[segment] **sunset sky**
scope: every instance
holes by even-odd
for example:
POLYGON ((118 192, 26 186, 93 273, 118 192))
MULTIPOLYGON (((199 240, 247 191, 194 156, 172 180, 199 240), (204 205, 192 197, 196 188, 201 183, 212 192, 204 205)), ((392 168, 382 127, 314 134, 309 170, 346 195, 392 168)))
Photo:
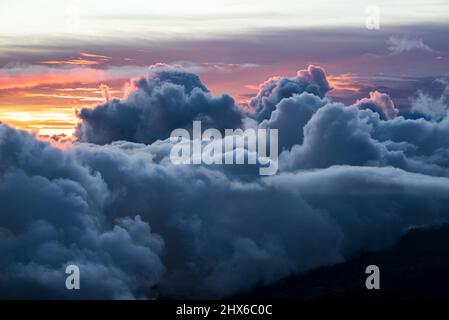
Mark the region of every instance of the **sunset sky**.
POLYGON ((448 268, 448 249, 439 245, 448 237, 449 205, 449 0, 256 0, 128 0, 124 1, 88 0, 0 0, 0 299, 189 299, 262 298, 263 291, 293 302, 298 290, 307 299, 370 299, 418 297, 449 296, 449 290, 439 275, 448 268), (365 279, 367 262, 382 269, 382 292, 370 291, 365 279), (70 287, 67 268, 78 267, 81 287, 70 287), (326 283, 316 282, 311 275, 316 269, 326 283), (403 242, 413 232, 419 232, 416 240, 403 242), (334 269, 342 275, 335 281, 334 269))
POLYGON ((444 0, 426 1, 297 1, 291 0, 273 1, 135 1, 118 2, 102 1, 46 1, 0 0, 0 121, 44 135, 61 134, 71 135, 77 120, 74 110, 97 105, 112 97, 122 98, 131 87, 134 79, 148 73, 148 67, 158 63, 172 64, 197 73, 214 94, 228 92, 242 105, 257 93, 259 84, 273 75, 292 76, 309 63, 324 66, 333 89, 328 95, 352 103, 380 85, 392 96, 399 108, 407 108, 408 97, 416 92, 416 85, 446 75, 449 71, 448 56, 449 2, 444 0), (373 6, 378 9, 380 29, 371 30, 366 27, 366 20, 373 6))

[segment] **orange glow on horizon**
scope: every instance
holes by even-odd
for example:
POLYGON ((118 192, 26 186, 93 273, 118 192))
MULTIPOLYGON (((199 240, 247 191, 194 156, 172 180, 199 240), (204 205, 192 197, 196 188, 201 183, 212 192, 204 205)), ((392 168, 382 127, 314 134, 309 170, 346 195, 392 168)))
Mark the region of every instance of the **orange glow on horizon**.
POLYGON ((0 75, 0 89, 25 88, 29 88, 46 85, 68 85, 71 83, 86 83, 84 84, 100 83, 106 80, 117 80, 124 77, 121 75, 114 75, 108 74, 107 70, 78 67, 80 68, 62 69, 52 69, 48 70, 17 74, 15 73, 2 72, 0 75))
MULTIPOLYGON (((101 86, 101 81, 96 88, 89 84, 85 87, 81 87, 79 83, 76 83, 63 88, 52 85, 20 89, 9 89, 3 90, 0 102, 0 121, 6 124, 35 133, 37 135, 46 135, 50 136, 63 134, 69 137, 73 134, 74 129, 78 120, 74 111, 85 107, 89 108, 102 103, 106 102, 101 86)), ((122 89, 116 87, 107 92, 112 95, 122 97, 123 93, 122 89)))
POLYGON ((64 134, 68 136, 71 136, 74 130, 77 120, 73 110, 46 111, 17 111, 1 110, 0 108, 0 118, 3 123, 41 135, 45 135, 64 134))
POLYGON ((327 79, 334 92, 337 91, 348 91, 355 92, 359 91, 362 87, 355 79, 357 75, 351 74, 340 74, 342 75, 332 76, 328 76, 327 79))
POLYGON ((31 93, 27 93, 23 96, 30 97, 49 97, 53 98, 70 99, 74 99, 82 101, 102 102, 105 102, 105 99, 103 98, 87 96, 74 96, 70 95, 52 94, 31 93))
POLYGON ((95 58, 106 60, 111 60, 112 58, 113 57, 103 55, 99 55, 91 53, 81 52, 80 55, 84 57, 95 58))
POLYGON ((104 63, 111 60, 113 58, 108 56, 102 55, 93 54, 91 53, 81 52, 80 54, 81 58, 62 60, 57 60, 43 61, 40 63, 44 64, 65 65, 63 64, 70 65, 95 65, 104 63), (84 59, 87 58, 89 59, 84 59))
MULTIPOLYGON (((49 136, 64 134, 69 137, 73 134, 75 126, 78 121, 75 111, 85 107, 90 108, 105 102, 111 96, 119 98, 126 98, 130 91, 134 90, 133 79, 137 79, 143 69, 147 70, 147 67, 129 66, 123 67, 94 68, 82 65, 72 67, 62 66, 27 65, 4 69, 0 71, 0 121, 19 128, 34 132, 38 135, 45 135, 49 136), (108 88, 105 94, 104 86, 108 88)), ((213 95, 230 94, 241 108, 249 108, 249 103, 259 90, 259 84, 269 79, 278 79, 272 74, 295 76, 289 70, 299 69, 295 66, 279 64, 266 67, 252 68, 251 71, 237 69, 232 72, 210 72, 200 73, 201 78, 213 95)), ((328 80, 333 89, 332 93, 341 94, 358 91, 364 86, 357 82, 357 76, 352 74, 341 74, 333 76, 328 76, 328 80)), ((84 52, 80 52, 81 60, 97 61, 105 61, 112 58, 107 56, 84 52)))
POLYGON ((96 61, 81 59, 73 59, 69 60, 57 60, 43 61, 40 63, 45 64, 50 64, 61 65, 65 64, 70 65, 94 65, 104 63, 101 61, 96 61))

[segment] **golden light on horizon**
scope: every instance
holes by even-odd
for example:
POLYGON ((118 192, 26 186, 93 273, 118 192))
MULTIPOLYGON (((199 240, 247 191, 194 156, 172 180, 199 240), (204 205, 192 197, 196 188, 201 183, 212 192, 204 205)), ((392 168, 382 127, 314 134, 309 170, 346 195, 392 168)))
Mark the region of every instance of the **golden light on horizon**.
MULTIPOLYGON (((37 66, 26 66, 16 72, 12 69, 4 70, 0 76, 0 93, 2 97, 0 101, 0 121, 11 126, 33 132, 39 135, 53 135, 63 134, 71 137, 78 120, 74 112, 85 107, 89 108, 105 102, 108 96, 122 97, 123 91, 121 87, 125 80, 114 80, 121 75, 112 75, 104 70, 80 69, 76 68, 57 70, 53 68, 47 69, 37 66), (111 87, 105 83, 116 83, 111 87)), ((106 56, 86 53, 81 53, 82 56, 98 59, 110 59, 106 56)), ((124 78, 128 78, 126 72, 124 78)))
POLYGON ((0 109, 0 120, 6 124, 22 129, 33 132, 39 135, 45 135, 64 134, 68 136, 72 136, 77 119, 72 109, 67 110, 47 111, 42 110, 34 111, 19 111, 7 110, 5 111, 0 109))

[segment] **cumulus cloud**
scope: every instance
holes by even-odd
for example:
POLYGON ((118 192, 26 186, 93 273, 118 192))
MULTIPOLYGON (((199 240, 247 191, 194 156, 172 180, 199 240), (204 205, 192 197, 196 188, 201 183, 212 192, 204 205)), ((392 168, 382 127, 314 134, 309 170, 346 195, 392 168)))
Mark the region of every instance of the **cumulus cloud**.
POLYGON ((446 115, 439 121, 425 118, 407 119, 396 114, 394 105, 386 94, 373 93, 370 98, 351 106, 333 102, 325 96, 327 80, 321 67, 309 67, 308 72, 299 72, 296 78, 273 79, 265 83, 255 101, 256 113, 242 113, 226 96, 212 97, 196 75, 159 69, 153 76, 138 81, 134 92, 124 101, 115 100, 84 113, 78 132, 78 139, 99 144, 79 142, 62 151, 25 133, 0 125, 0 180, 0 201, 5 204, 0 210, 0 255, 0 288, 0 295, 65 297, 148 298, 156 296, 197 298, 226 297, 298 272, 340 262, 361 251, 383 249, 393 245, 409 227, 449 221, 449 142, 449 119, 446 115), (262 177, 252 172, 251 166, 173 165, 168 157, 173 144, 166 136, 174 126, 188 127, 192 120, 200 118, 221 129, 229 125, 279 129, 280 143, 284 150, 280 156, 280 172, 275 176, 262 177), (63 265, 77 263, 81 269, 81 285, 91 289, 74 293, 65 291, 63 265), (253 119, 264 113, 260 122, 253 119), (177 108, 172 103, 182 101, 177 108))
POLYGON ((164 245, 163 241, 159 236, 152 233, 149 225, 137 216, 125 217, 112 221, 105 218, 102 211, 109 193, 106 185, 99 176, 90 173, 89 169, 78 164, 76 159, 44 142, 38 141, 27 133, 17 131, 4 125, 0 125, 0 201, 2 205, 0 211, 0 250, 2 257, 0 264, 0 298, 136 298, 140 296, 151 296, 151 291, 147 288, 157 283, 164 271, 160 258, 164 245), (84 271, 83 280, 84 289, 76 295, 65 289, 65 267, 69 264, 76 264, 84 271))
POLYGON ((295 145, 302 144, 304 133, 304 127, 309 121, 314 113, 329 102, 327 99, 322 99, 315 95, 310 93, 305 92, 301 94, 296 94, 291 97, 282 99, 275 107, 271 114, 270 118, 262 121, 258 127, 268 129, 277 129, 279 133, 279 147, 282 149, 288 149, 295 145))
POLYGON ((112 95, 110 91, 110 87, 104 84, 100 84, 99 88, 105 101, 108 102, 112 99, 112 95))
POLYGON ((369 93, 369 98, 365 98, 358 100, 355 104, 355 106, 361 109, 370 109, 375 112, 376 112, 380 115, 382 119, 387 120, 393 119, 400 112, 396 108, 393 102, 388 94, 377 92, 379 91, 374 91, 369 93))
POLYGON ((259 121, 263 121, 265 119, 269 119, 276 106, 282 99, 290 97, 296 94, 300 94, 306 92, 314 94, 320 97, 324 97, 327 92, 331 89, 327 80, 325 72, 321 67, 311 65, 305 70, 301 70, 297 72, 297 76, 292 78, 286 77, 274 77, 269 79, 259 86, 259 91, 256 97, 251 100, 250 105, 255 109, 256 117, 259 121))
POLYGON ((441 79, 437 81, 444 85, 443 93, 438 97, 434 97, 426 93, 419 89, 417 97, 411 99, 411 110, 414 112, 419 113, 427 117, 436 121, 440 121, 446 117, 449 111, 449 106, 448 102, 449 94, 449 82, 445 79, 441 79))
POLYGON ((414 51, 435 52, 431 47, 424 43, 422 39, 411 39, 404 37, 395 37, 391 36, 387 42, 389 46, 388 48, 392 55, 400 54, 406 52, 414 51))
POLYGON ((125 100, 114 99, 93 109, 83 108, 77 114, 81 121, 77 127, 75 134, 80 141, 104 144, 119 140, 125 140, 134 142, 151 143, 159 139, 165 139, 169 137, 172 130, 179 128, 190 129, 194 120, 201 120, 204 128, 215 128, 221 130, 228 128, 237 128, 241 126, 243 112, 236 106, 233 98, 226 94, 216 97, 211 94, 196 74, 180 70, 157 66, 148 78, 141 78, 135 82, 135 90, 131 91, 125 100))
POLYGON ((294 146, 290 154, 285 155, 286 163, 289 168, 323 168, 335 165, 352 165, 356 166, 375 165, 383 165, 389 162, 389 156, 396 158, 402 154, 395 152, 390 152, 386 146, 371 137, 372 131, 371 125, 364 119, 360 115, 357 109, 338 104, 329 104, 317 111, 304 128, 304 140, 303 144, 294 146))

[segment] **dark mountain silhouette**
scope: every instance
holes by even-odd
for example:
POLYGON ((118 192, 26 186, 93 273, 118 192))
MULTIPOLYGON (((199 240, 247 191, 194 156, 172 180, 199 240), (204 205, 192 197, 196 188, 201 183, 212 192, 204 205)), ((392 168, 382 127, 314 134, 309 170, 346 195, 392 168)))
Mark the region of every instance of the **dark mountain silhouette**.
POLYGON ((308 300, 323 299, 365 299, 449 299, 449 225, 439 225, 441 226, 412 229, 404 235, 395 247, 385 252, 368 252, 358 255, 343 263, 313 270, 309 272, 288 277, 272 285, 260 287, 236 298, 267 299, 304 299, 308 300), (380 290, 366 290, 365 281, 368 276, 365 272, 366 267, 372 264, 379 266, 380 270, 380 290))

